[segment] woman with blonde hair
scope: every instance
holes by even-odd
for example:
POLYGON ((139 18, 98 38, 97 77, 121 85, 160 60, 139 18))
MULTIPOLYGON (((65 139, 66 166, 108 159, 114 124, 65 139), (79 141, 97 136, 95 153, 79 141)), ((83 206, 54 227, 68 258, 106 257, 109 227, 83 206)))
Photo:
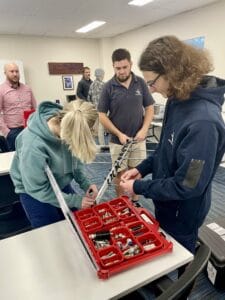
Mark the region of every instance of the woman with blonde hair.
POLYGON ((92 129, 96 121, 98 115, 94 105, 88 102, 80 100, 76 100, 66 104, 64 107, 58 104, 50 102, 44 102, 40 104, 36 112, 32 114, 28 122, 28 125, 18 137, 16 141, 16 152, 11 167, 10 174, 14 184, 16 193, 20 194, 20 199, 29 220, 33 228, 43 226, 63 219, 63 215, 60 209, 57 199, 45 172, 46 163, 50 167, 68 205, 72 209, 86 208, 93 205, 98 191, 96 185, 90 183, 83 173, 83 163, 89 163, 94 160, 96 152, 96 146, 92 134, 92 129), (83 197, 75 193, 70 184, 72 180, 76 181, 85 193, 83 197))
POLYGON ((142 195, 153 200, 155 208, 155 215, 161 226, 187 249, 194 253, 199 228, 202 224, 210 208, 212 180, 219 165, 225 150, 225 126, 221 114, 221 107, 224 102, 225 80, 212 76, 207 75, 212 69, 212 64, 206 50, 196 48, 181 41, 174 36, 164 36, 151 41, 141 55, 139 66, 151 92, 157 92, 168 98, 160 140, 158 147, 154 154, 133 169, 125 173, 120 184, 127 192, 142 195), (148 173, 152 173, 152 179, 142 180, 148 173))

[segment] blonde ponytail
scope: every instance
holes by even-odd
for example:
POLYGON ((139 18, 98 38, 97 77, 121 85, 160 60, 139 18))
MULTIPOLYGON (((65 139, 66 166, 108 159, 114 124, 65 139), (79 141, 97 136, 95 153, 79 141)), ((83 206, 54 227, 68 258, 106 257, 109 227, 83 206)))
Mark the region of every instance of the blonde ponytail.
POLYGON ((88 163, 92 162, 95 158, 96 154, 96 145, 94 139, 92 135, 92 130, 98 116, 97 110, 95 109, 94 105, 89 102, 80 100, 76 100, 66 104, 62 112, 62 118, 60 126, 60 136, 63 141, 68 145, 70 150, 72 154, 83 162, 88 163))

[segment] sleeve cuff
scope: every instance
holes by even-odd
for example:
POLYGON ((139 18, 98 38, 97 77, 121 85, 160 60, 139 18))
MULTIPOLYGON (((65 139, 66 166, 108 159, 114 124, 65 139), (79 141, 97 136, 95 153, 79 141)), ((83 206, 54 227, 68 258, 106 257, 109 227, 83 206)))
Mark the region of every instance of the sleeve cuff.
POLYGON ((140 195, 142 194, 142 184, 141 180, 135 180, 133 186, 133 190, 135 194, 140 195))

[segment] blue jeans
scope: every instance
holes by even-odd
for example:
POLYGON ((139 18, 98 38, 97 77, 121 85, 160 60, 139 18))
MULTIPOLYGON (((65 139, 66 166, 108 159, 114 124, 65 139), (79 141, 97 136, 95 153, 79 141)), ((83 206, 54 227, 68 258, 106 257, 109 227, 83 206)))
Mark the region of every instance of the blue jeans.
POLYGON ((19 134, 24 128, 25 127, 17 127, 19 128, 14 128, 10 129, 10 131, 7 136, 6 139, 9 151, 15 151, 15 142, 16 138, 19 134))
POLYGON ((176 233, 172 233, 174 232, 169 231, 165 228, 164 228, 167 233, 169 234, 178 242, 188 250, 192 253, 194 254, 195 252, 196 245, 198 238, 198 228, 194 229, 192 233, 187 235, 188 234, 179 235, 176 233))
MULTIPOLYGON (((21 192, 20 197, 20 201, 31 224, 32 228, 37 228, 54 223, 60 221, 64 219, 64 216, 60 208, 54 206, 50 204, 39 201, 27 194, 21 192)), ((74 194, 75 192, 70 185, 67 185, 63 190, 64 193, 70 194, 70 193, 74 194)))

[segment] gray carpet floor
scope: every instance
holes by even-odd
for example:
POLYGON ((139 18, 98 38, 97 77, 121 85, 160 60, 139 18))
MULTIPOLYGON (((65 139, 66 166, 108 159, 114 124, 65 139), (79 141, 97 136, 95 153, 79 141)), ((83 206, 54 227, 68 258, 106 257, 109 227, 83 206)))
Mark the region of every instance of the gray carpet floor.
MULTIPOLYGON (((219 167, 213 181, 212 194, 212 203, 210 211, 205 221, 206 222, 215 220, 215 218, 220 217, 225 217, 225 168, 219 167)), ((218 300, 225 299, 225 290, 223 291, 217 290, 210 282, 204 273, 201 273, 197 279, 193 290, 188 300, 195 300, 199 299, 210 300, 218 300)), ((97 155, 96 161, 91 164, 86 166, 86 173, 88 178, 100 188, 109 171, 111 168, 111 161, 110 156, 108 152, 104 152, 97 155)), ((115 192, 115 188, 112 184, 111 186, 109 186, 102 199, 102 201, 107 201, 112 199, 116 197, 115 192)), ((153 205, 151 199, 144 199, 143 196, 140 200, 143 206, 148 209, 152 212, 154 212, 153 205)), ((148 295, 148 299, 154 299, 152 295, 148 295)), ((174 271, 171 275, 171 277, 175 277, 176 275, 174 271)))

